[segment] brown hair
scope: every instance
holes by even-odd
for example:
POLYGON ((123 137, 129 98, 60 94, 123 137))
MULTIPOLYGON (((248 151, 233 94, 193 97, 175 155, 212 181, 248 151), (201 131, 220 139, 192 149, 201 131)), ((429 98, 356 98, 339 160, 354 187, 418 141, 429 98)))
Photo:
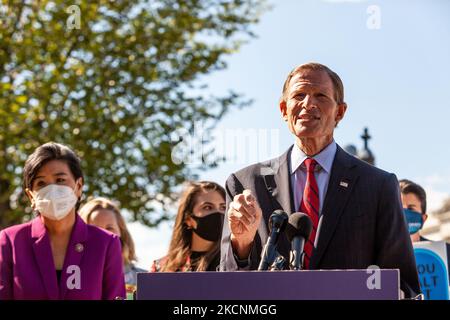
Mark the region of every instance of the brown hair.
MULTIPOLYGON (((160 271, 165 271, 174 272, 180 270, 186 263, 187 258, 190 255, 192 235, 192 229, 189 229, 185 222, 186 218, 193 215, 192 213, 196 200, 198 194, 204 191, 217 191, 225 200, 225 191, 223 187, 214 182, 204 181, 198 182, 189 182, 187 187, 181 197, 176 218, 168 254, 166 260, 160 271)), ((213 246, 200 260, 195 271, 205 271, 211 262, 219 252, 220 246, 219 247, 220 241, 219 241, 213 245, 213 246)))
POLYGON ((426 214, 426 209, 427 205, 426 198, 426 193, 424 189, 419 185, 411 181, 406 179, 403 179, 399 181, 400 190, 402 194, 406 195, 411 193, 417 196, 421 204, 421 206, 422 214, 426 214))
POLYGON ((132 261, 137 261, 135 250, 135 246, 130 233, 127 228, 125 220, 120 212, 119 206, 112 201, 105 198, 99 197, 90 200, 82 207, 79 214, 86 223, 90 224, 91 216, 93 212, 98 210, 105 209, 113 212, 116 218, 120 233, 120 238, 122 245, 122 254, 125 265, 134 262, 132 261))
POLYGON ((289 84, 293 76, 299 73, 303 70, 312 70, 323 71, 327 73, 332 81, 334 87, 335 99, 338 104, 344 103, 344 89, 342 81, 338 75, 333 71, 326 66, 319 63, 310 62, 310 63, 304 64, 296 67, 290 72, 287 78, 284 83, 282 93, 280 100, 285 102, 289 84))
MULTIPOLYGON (((28 189, 32 190, 32 186, 36 176, 40 169, 48 162, 54 160, 64 161, 68 166, 72 174, 77 181, 80 177, 83 181, 84 179, 81 167, 81 162, 75 152, 68 147, 64 145, 52 142, 49 142, 38 147, 27 159, 24 166, 23 175, 23 190, 28 189)), ((80 204, 80 200, 79 198, 74 211, 78 211, 80 204)))

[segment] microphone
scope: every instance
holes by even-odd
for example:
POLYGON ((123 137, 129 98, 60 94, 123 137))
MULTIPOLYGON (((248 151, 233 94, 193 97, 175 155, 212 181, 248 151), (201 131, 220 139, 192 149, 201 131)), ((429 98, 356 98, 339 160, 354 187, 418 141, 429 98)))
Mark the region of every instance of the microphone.
POLYGON ((285 232, 288 239, 291 243, 290 260, 290 270, 301 270, 302 257, 305 243, 309 238, 313 227, 311 219, 305 213, 297 212, 290 215, 288 223, 285 232))
POLYGON ((261 260, 259 265, 258 270, 268 270, 275 260, 279 255, 277 249, 277 245, 280 235, 284 230, 287 224, 288 216, 284 211, 280 210, 275 210, 272 214, 269 219, 269 227, 270 235, 263 249, 261 256, 261 260))

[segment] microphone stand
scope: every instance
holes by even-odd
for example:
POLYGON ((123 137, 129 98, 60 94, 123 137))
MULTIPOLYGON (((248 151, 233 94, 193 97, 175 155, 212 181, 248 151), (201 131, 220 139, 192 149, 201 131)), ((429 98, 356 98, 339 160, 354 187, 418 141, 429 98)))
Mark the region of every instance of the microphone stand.
POLYGON ((282 255, 277 252, 278 256, 277 257, 272 264, 269 269, 269 271, 275 271, 284 270, 284 268, 286 260, 282 255))

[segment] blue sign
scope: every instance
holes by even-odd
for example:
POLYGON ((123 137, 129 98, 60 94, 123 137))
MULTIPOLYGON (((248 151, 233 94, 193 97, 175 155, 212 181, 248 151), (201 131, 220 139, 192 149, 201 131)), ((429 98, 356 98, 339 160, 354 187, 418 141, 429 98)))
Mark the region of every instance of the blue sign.
POLYGON ((414 250, 419 278, 421 288, 426 300, 449 300, 449 286, 448 273, 445 264, 439 255, 430 250, 422 248, 415 248, 414 250))

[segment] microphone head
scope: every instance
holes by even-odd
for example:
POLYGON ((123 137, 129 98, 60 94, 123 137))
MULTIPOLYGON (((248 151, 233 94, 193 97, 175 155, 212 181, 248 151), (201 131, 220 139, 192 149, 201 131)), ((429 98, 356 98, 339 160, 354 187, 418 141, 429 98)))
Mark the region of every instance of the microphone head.
POLYGON ((282 232, 283 232, 287 224, 288 219, 288 215, 282 210, 275 210, 271 215, 269 219, 269 229, 271 232, 273 228, 278 229, 282 232))
POLYGON ((306 240, 308 240, 310 235, 312 231, 312 226, 313 228, 312 222, 308 215, 304 213, 299 212, 295 212, 289 216, 289 220, 288 221, 285 232, 287 237, 290 242, 293 238, 297 236, 301 236, 306 240))

